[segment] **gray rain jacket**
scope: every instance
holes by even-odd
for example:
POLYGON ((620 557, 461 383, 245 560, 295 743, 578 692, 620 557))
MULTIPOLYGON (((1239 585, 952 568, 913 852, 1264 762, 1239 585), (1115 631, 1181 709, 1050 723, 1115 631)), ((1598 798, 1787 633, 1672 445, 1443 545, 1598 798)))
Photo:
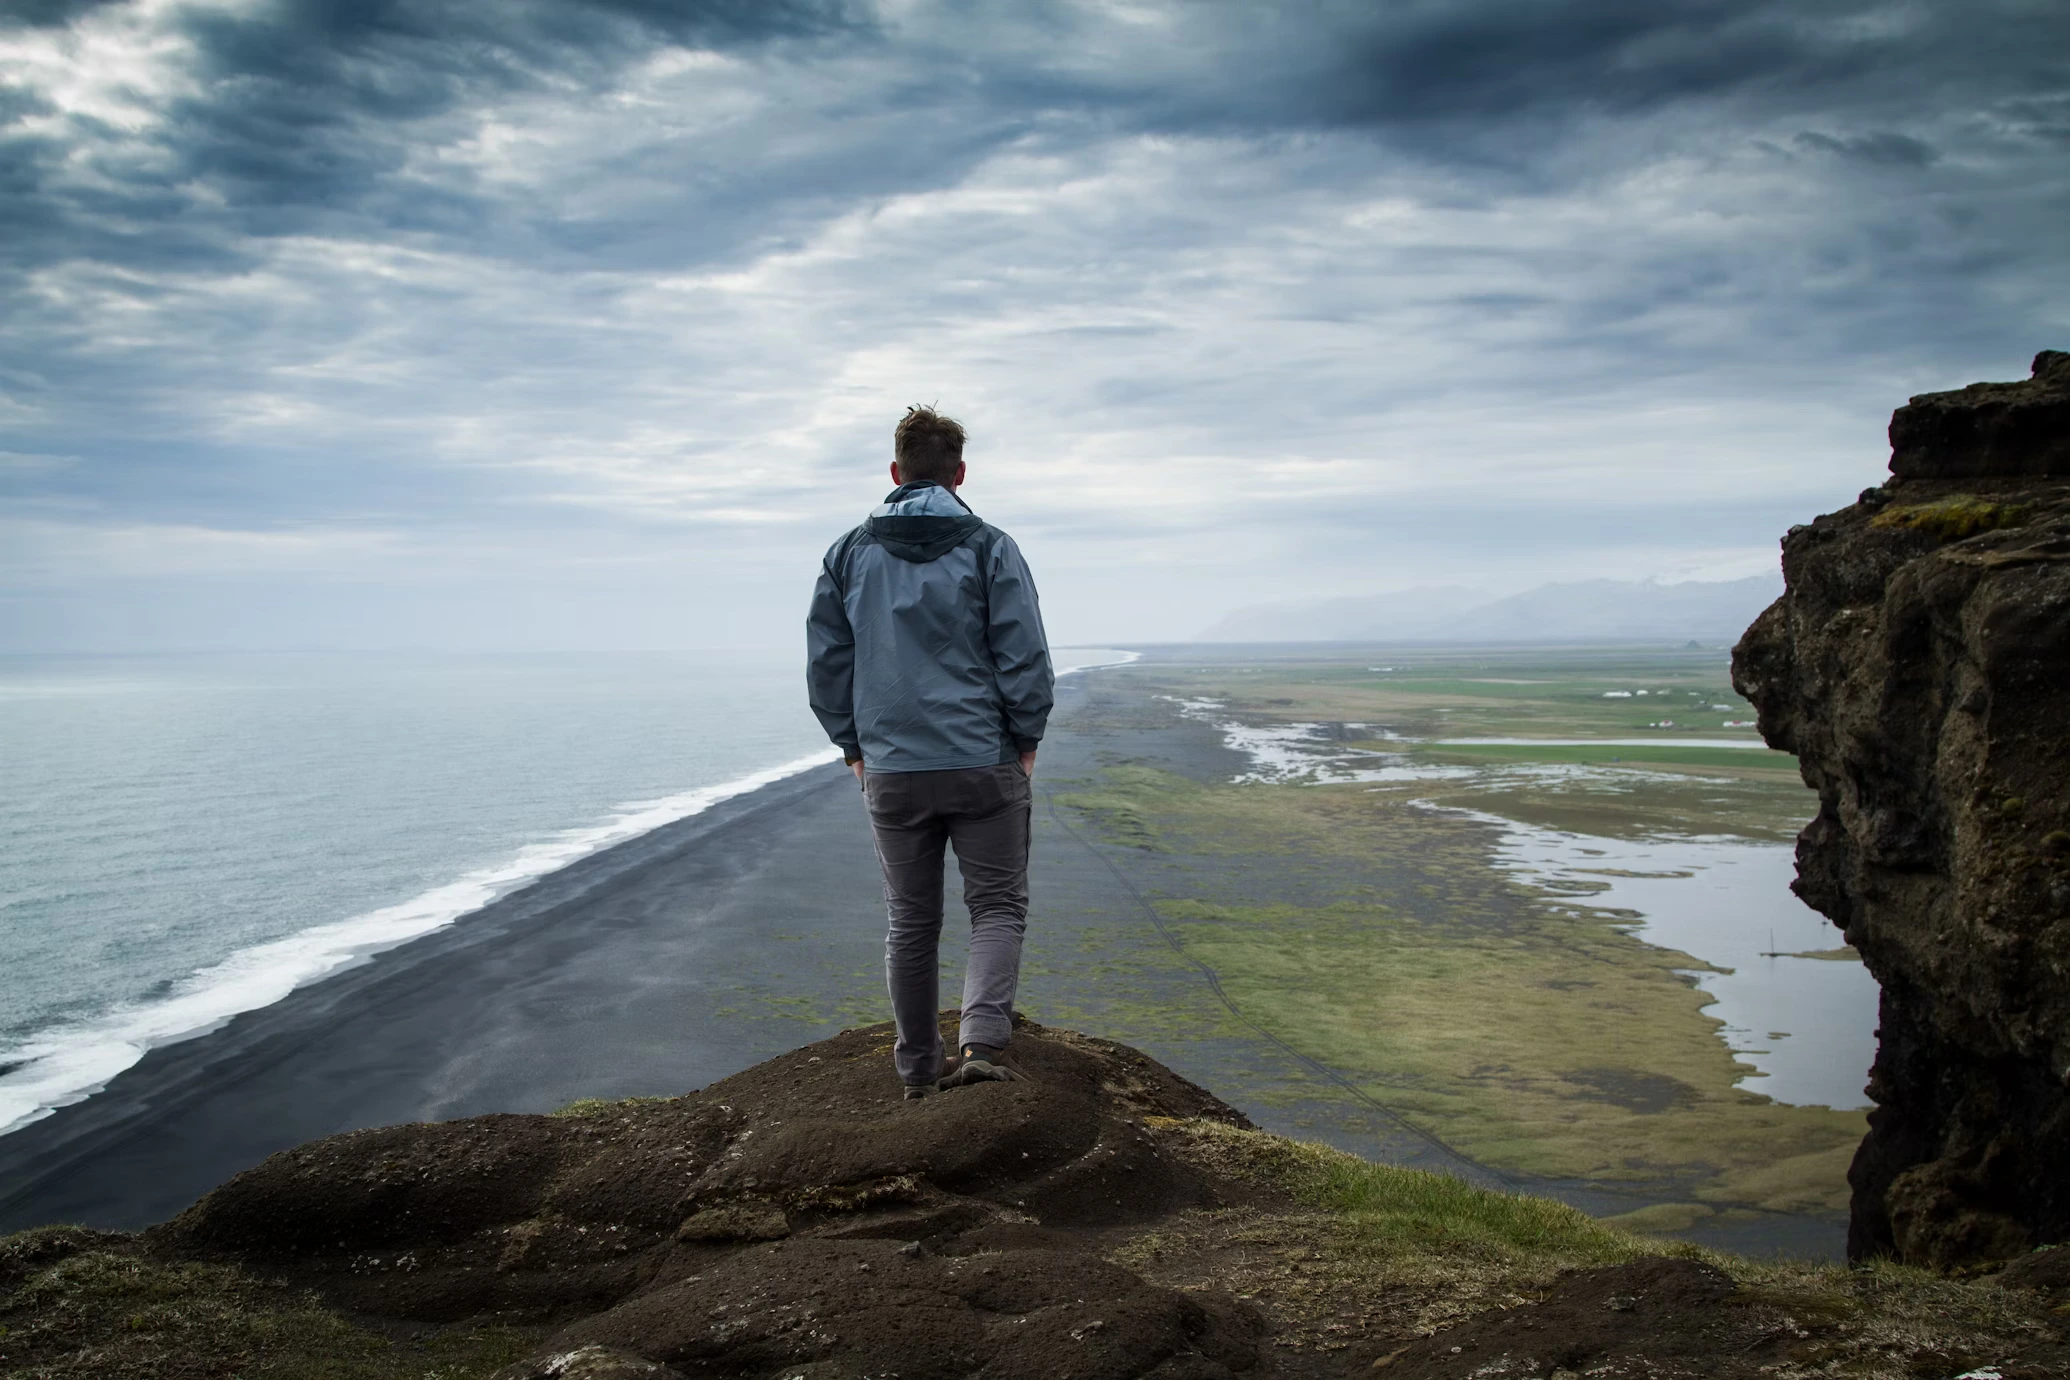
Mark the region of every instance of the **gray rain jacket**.
POLYGON ((835 543, 825 557, 807 620, 809 702, 825 731, 851 761, 859 755, 870 771, 909 772, 982 767, 1011 761, 1040 742, 1053 701, 1053 676, 1033 579, 1014 541, 983 521, 947 488, 925 481, 900 486, 860 525, 835 543))

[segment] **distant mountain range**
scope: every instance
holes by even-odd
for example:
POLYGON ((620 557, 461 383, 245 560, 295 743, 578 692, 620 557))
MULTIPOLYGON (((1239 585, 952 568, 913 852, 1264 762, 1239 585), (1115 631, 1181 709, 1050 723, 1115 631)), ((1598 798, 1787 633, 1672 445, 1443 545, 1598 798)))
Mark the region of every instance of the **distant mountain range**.
POLYGON ((1503 598, 1458 587, 1422 587, 1375 595, 1260 605, 1235 610, 1199 635, 1199 640, 1220 642, 1387 641, 1499 642, 1682 641, 1727 644, 1736 641, 1745 628, 1783 590, 1779 573, 1731 581, 1669 583, 1604 580, 1549 584, 1503 598))

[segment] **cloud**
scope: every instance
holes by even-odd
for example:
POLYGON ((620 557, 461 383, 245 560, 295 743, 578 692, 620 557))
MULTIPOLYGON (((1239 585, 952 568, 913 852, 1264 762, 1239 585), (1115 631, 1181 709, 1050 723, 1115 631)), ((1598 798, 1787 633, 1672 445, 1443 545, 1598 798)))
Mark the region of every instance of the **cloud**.
POLYGON ((1935 161, 1939 156, 1936 150, 1920 140, 1892 132, 1881 132, 1843 138, 1837 138, 1814 131, 1804 131, 1795 136, 1794 143, 1806 149, 1875 164, 1922 167, 1935 161))
POLYGON ((76 257, 137 266, 197 266, 232 272, 250 259, 246 238, 329 232, 385 237, 471 235, 496 208, 466 177, 424 176, 420 151, 462 139, 485 109, 532 94, 587 101, 607 92, 624 70, 672 44, 730 53, 854 28, 835 0, 645 4, 632 0, 558 0, 475 6, 332 0, 277 0, 270 4, 114 4, 80 11, 69 26, 0 35, 0 48, 18 72, 5 94, 13 119, 0 143, 0 173, 17 192, 3 263, 19 270, 76 257))
POLYGON ((370 531, 304 529, 281 531, 233 530, 174 524, 117 524, 95 525, 18 519, 0 520, 0 533, 5 539, 0 571, 12 584, 71 583, 85 566, 97 581, 201 574, 272 575, 287 571, 335 571, 390 552, 396 544, 392 534, 370 531))
MULTIPOLYGON (((937 400, 972 426, 975 504, 1022 535, 1072 636, 1132 636, 1287 589, 1666 574, 1762 564, 1782 528, 1874 479, 1886 412, 1909 393, 2010 373, 2070 331, 2061 223, 2070 211, 2070 11, 2022 5, 1466 0, 1272 7, 1245 3, 517 4, 485 6, 154 0, 41 11, 0 39, 0 450, 78 458, 65 466, 0 465, 0 510, 45 523, 39 581, 90 580, 118 531, 306 534, 338 569, 511 589, 564 580, 600 603, 670 599, 671 582, 724 586, 741 619, 790 620, 791 576, 879 493, 889 428, 906 402, 937 400), (336 531, 388 533, 384 548, 330 542, 336 531)), ((213 579, 288 548, 206 542, 213 579)))
POLYGON ((15 28, 46 28, 65 25, 93 11, 119 0, 17 0, 0 13, 0 29, 15 28))
POLYGON ((12 470, 17 472, 46 471, 80 463, 81 457, 70 455, 60 455, 29 453, 10 451, 0 451, 0 470, 12 470))

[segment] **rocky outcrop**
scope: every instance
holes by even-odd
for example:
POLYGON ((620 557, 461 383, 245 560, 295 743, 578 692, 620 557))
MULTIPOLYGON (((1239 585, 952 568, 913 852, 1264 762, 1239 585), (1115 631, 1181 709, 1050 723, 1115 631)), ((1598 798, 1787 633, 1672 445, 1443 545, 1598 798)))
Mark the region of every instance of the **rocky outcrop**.
POLYGON ((1056 1380, 1346 1380, 1380 1373, 1407 1380, 1702 1377, 1756 1380, 1781 1374, 2070 1376, 2070 1249, 2029 1256, 1991 1285, 1672 1257, 1550 1200, 1503 1194, 1274 1137, 1137 1050, 1025 1022, 1005 1058, 1027 1077, 907 1102, 889 1065, 889 1025, 844 1032, 680 1097, 580 1104, 554 1116, 497 1115, 351 1132, 284 1151, 222 1185, 171 1221, 137 1234, 55 1226, 0 1238, 0 1374, 91 1380, 315 1376, 360 1380, 432 1375, 479 1380, 1056 1380))
POLYGON ((492 1316, 546 1325, 544 1345, 504 1380, 657 1380, 684 1375, 1137 1376, 1223 1377, 1256 1367, 1265 1329, 1260 1311, 1221 1292, 1189 1293, 1156 1285, 1099 1256, 1105 1234, 1226 1200, 1234 1186, 1206 1178, 1155 1141, 1145 1118, 1249 1125, 1238 1112, 1143 1056, 1119 1046, 1023 1024, 1010 1059, 1027 1077, 909 1103, 890 1095, 888 1028, 857 1030, 768 1062, 684 1098, 596 1106, 563 1116, 492 1116, 358 1132, 298 1146, 234 1178, 146 1239, 168 1258, 231 1262, 311 1290, 353 1314, 434 1324, 492 1316))
POLYGON ((1892 479, 1847 508, 1791 530, 1782 545, 1786 593, 1752 625, 1734 652, 1734 684, 1756 705, 1764 738, 1797 756, 1820 809, 1798 840, 1798 895, 1837 923, 1883 987, 1878 1054, 1870 1079, 1870 1130, 1853 1163, 1850 1253, 1942 1267, 2003 1258, 2070 1237, 2070 604, 2070 353, 2040 354, 2031 380, 1916 397, 1891 420, 1892 479))

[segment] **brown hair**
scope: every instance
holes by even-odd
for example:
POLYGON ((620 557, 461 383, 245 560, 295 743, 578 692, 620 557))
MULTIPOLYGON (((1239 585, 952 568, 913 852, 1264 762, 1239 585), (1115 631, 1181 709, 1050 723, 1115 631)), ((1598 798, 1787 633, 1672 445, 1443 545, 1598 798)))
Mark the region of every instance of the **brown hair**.
POLYGON ((911 406, 895 429, 895 454, 901 480, 906 483, 926 481, 947 485, 954 481, 966 438, 964 428, 955 420, 939 414, 931 407, 911 406))

